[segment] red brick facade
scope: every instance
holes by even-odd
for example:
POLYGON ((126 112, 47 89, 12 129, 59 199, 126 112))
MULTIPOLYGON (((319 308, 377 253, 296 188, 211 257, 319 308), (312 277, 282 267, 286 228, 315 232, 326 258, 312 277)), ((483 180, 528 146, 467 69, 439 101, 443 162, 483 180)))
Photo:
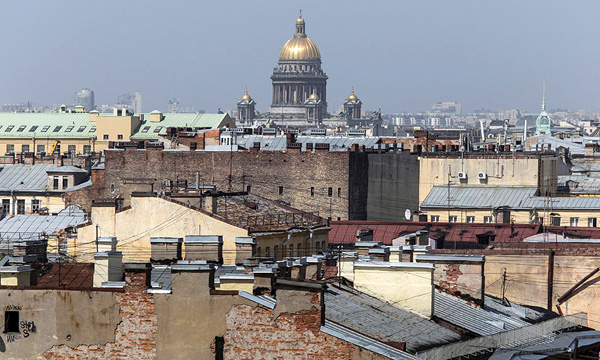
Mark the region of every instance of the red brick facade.
POLYGON ((226 316, 227 331, 224 337, 224 359, 386 359, 384 357, 359 348, 354 345, 320 331, 321 323, 321 312, 319 308, 319 293, 311 293, 311 302, 316 305, 310 310, 304 310, 294 313, 282 313, 275 319, 272 311, 262 307, 253 307, 246 305, 234 305, 226 316))
POLYGON ((54 346, 44 354, 44 359, 130 359, 154 359, 156 355, 156 346, 157 324, 153 295, 145 293, 147 286, 145 273, 127 272, 125 279, 126 283, 125 291, 116 295, 120 308, 121 321, 115 330, 116 342, 103 345, 80 345, 75 348, 64 345, 54 346))

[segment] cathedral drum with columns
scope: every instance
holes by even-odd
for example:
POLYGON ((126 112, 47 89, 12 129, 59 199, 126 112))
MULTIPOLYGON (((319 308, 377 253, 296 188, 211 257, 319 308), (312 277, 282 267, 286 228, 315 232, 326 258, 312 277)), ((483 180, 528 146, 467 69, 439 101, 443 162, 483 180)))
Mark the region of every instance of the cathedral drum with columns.
POLYGON ((321 121, 323 115, 327 113, 326 90, 327 76, 321 68, 321 57, 318 47, 305 35, 305 22, 301 14, 296 22, 296 31, 293 37, 285 43, 280 53, 278 64, 271 77, 273 87, 272 104, 268 112, 273 116, 280 114, 282 118, 307 118, 314 121, 321 121))

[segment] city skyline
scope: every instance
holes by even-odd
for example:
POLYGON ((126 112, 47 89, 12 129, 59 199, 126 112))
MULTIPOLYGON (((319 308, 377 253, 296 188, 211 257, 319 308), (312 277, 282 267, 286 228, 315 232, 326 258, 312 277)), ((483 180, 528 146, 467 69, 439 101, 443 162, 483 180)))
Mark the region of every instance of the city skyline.
POLYGON ((270 73, 275 66, 281 47, 294 31, 294 21, 301 6, 307 23, 306 32, 321 50, 324 69, 330 78, 329 111, 335 111, 353 88, 369 110, 380 108, 387 113, 426 111, 438 101, 455 101, 462 104, 464 113, 480 108, 503 109, 516 108, 532 112, 540 111, 541 83, 546 80, 548 107, 600 111, 596 101, 600 92, 593 87, 600 77, 594 69, 600 59, 600 50, 582 44, 592 43, 600 29, 593 21, 598 5, 581 2, 576 6, 554 2, 505 2, 500 5, 466 1, 456 4, 430 2, 426 4, 375 4, 357 12, 362 3, 329 2, 325 4, 274 4, 259 2, 249 9, 229 4, 164 4, 156 2, 120 4, 117 11, 112 6, 85 4, 73 9, 68 3, 48 4, 39 1, 32 7, 17 3, 9 4, 0 28, 1 65, 6 69, 2 76, 1 103, 20 103, 29 101, 46 104, 69 103, 74 91, 88 87, 96 93, 96 104, 113 103, 115 97, 131 89, 138 89, 144 96, 144 111, 167 110, 167 100, 175 96, 184 103, 209 112, 234 108, 246 86, 259 111, 266 111, 271 99, 270 73), (162 14, 162 27, 133 26, 132 13, 142 18, 162 14), (90 26, 95 18, 100 26, 90 26), (50 21, 62 17, 69 21, 50 21), (77 13, 92 14, 82 18, 77 13))

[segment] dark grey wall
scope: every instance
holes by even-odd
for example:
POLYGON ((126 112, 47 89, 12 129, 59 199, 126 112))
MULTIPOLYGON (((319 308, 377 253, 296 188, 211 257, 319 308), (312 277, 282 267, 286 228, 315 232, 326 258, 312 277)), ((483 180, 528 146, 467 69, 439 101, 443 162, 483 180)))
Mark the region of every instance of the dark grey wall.
POLYGON ((419 182, 419 169, 418 156, 405 151, 398 153, 384 153, 380 154, 374 153, 368 155, 368 187, 367 210, 367 220, 394 221, 401 221, 406 220, 404 215, 406 208, 412 212, 417 210, 418 204, 419 182))

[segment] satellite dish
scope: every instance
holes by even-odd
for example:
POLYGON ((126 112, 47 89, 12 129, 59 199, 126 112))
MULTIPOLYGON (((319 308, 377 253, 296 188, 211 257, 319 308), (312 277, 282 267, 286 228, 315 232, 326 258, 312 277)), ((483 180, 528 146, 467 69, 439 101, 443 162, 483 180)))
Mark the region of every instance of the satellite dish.
POLYGON ((411 213, 410 209, 406 209, 405 212, 405 219, 407 220, 411 220, 412 211, 411 213))

